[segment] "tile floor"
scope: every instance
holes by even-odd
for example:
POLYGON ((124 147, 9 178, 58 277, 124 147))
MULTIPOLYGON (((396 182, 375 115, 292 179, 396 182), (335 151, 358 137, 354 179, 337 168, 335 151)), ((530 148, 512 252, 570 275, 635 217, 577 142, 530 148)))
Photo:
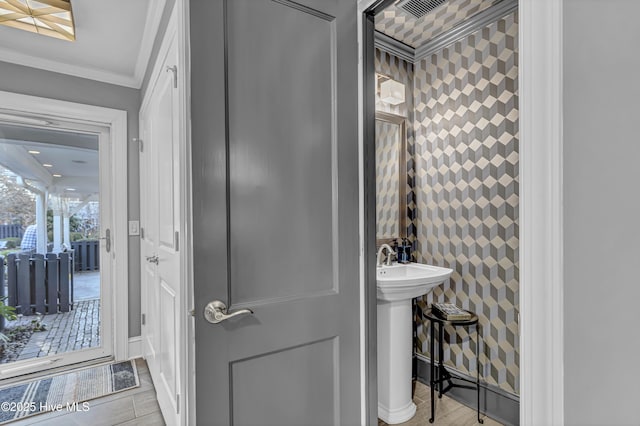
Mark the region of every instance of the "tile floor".
MULTIPOLYGON (((36 425, 41 426, 79 426, 83 425, 100 426, 133 426, 161 426, 165 424, 158 405, 152 380, 146 364, 143 359, 136 360, 141 386, 137 388, 89 401, 90 407, 89 411, 72 413, 58 412, 38 415, 11 423, 12 426, 36 425)), ((457 426, 478 425, 475 410, 465 406, 445 395, 440 399, 436 399, 436 416, 434 426, 457 426)), ((414 400, 417 406, 416 415, 409 421, 399 426, 427 426, 430 415, 430 396, 429 387, 417 382, 414 400)), ((501 426, 501 424, 485 415, 481 415, 485 426, 501 426)), ((388 426, 384 421, 378 420, 378 426, 388 426)))
POLYGON ((96 426, 134 425, 139 426, 161 426, 165 424, 163 420, 157 400, 153 383, 145 361, 137 358, 136 363, 140 380, 140 387, 99 398, 89 401, 89 410, 69 413, 63 412, 56 412, 37 415, 21 420, 9 424, 13 426, 35 425, 42 426, 83 426, 87 425, 96 426))
MULTIPOLYGON (((478 425, 477 416, 475 410, 464 405, 445 395, 439 400, 436 394, 435 420, 433 425, 438 426, 457 426, 478 425)), ((430 388, 422 383, 417 382, 414 397, 414 402, 417 406, 417 411, 415 416, 410 420, 398 426, 424 426, 431 425, 429 422, 431 406, 430 403, 430 388)), ((501 426, 501 424, 481 413, 481 417, 484 421, 483 426, 501 426)), ((377 421, 379 426, 386 426, 387 424, 381 420, 377 421)))

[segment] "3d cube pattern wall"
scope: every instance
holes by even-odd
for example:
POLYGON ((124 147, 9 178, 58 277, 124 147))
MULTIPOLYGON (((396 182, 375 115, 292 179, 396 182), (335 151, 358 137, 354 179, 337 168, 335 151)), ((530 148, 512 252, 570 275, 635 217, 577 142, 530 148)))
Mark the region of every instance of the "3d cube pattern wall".
MULTIPOLYGON (((518 20, 517 11, 417 63, 414 70, 415 136, 415 189, 417 216, 414 221, 417 231, 417 261, 451 268, 455 271, 449 281, 418 301, 419 317, 431 302, 449 302, 476 312, 480 319, 482 339, 481 378, 509 393, 519 394, 519 342, 517 318, 519 293, 518 164, 518 20)), ((456 369, 474 376, 476 369, 472 348, 474 344, 464 332, 451 329, 445 336, 445 362, 456 369)), ((418 336, 423 354, 428 355, 427 323, 418 318, 418 336)))
POLYGON ((412 47, 417 48, 437 36, 451 29, 464 20, 486 9, 501 0, 449 0, 444 4, 418 19, 406 12, 395 4, 390 6, 382 12, 380 16, 376 16, 375 26, 376 30, 382 32, 399 41, 412 47))

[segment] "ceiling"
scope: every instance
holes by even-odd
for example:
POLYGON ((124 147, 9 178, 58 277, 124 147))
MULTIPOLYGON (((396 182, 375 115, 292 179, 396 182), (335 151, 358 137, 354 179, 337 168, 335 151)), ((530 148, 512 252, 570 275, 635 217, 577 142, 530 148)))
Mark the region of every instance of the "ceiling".
POLYGON ((0 165, 27 180, 33 185, 41 189, 46 189, 50 193, 72 198, 89 196, 99 193, 99 169, 98 138, 96 134, 9 125, 0 123, 0 165))
POLYGON ((451 0, 418 19, 397 6, 396 1, 375 18, 375 29, 396 40, 416 49, 438 36, 450 30, 469 18, 499 2, 501 0, 451 0))
POLYGON ((66 41, 0 25, 0 60, 18 64, 110 83, 140 89, 166 0, 71 0, 76 30, 76 41, 66 41))

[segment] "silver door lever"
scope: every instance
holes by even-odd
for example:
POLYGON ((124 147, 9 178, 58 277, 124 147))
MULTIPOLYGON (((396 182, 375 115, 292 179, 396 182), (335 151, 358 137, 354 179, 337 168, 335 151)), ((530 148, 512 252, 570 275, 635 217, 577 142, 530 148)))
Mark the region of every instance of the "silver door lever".
POLYGON ((151 263, 155 263, 157 266, 159 262, 159 259, 157 255, 152 255, 154 256, 146 256, 146 258, 147 262, 151 263))
POLYGON ((227 308, 226 304, 218 300, 214 300, 206 305, 204 311, 204 316, 207 321, 213 324, 216 324, 233 317, 245 314, 253 314, 253 311, 249 309, 242 309, 229 313, 227 312, 227 308))

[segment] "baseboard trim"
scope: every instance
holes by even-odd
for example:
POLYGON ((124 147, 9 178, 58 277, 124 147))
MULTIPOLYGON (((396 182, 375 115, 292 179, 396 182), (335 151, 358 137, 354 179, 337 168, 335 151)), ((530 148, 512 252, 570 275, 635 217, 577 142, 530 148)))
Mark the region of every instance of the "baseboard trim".
POLYGON ((141 336, 136 336, 134 337, 130 337, 128 341, 128 355, 129 359, 133 359, 142 357, 142 340, 141 336))
MULTIPOLYGON (((481 383, 481 413, 486 415, 506 425, 519 425, 519 397, 504 391, 492 385, 485 383, 481 383)), ((476 394, 474 390, 462 388, 453 388, 446 394, 455 400, 471 408, 476 409, 476 394)), ((430 381, 430 360, 423 356, 417 354, 417 380, 428 386, 430 381)), ((456 375, 474 380, 475 378, 459 372, 455 371, 456 375)))

